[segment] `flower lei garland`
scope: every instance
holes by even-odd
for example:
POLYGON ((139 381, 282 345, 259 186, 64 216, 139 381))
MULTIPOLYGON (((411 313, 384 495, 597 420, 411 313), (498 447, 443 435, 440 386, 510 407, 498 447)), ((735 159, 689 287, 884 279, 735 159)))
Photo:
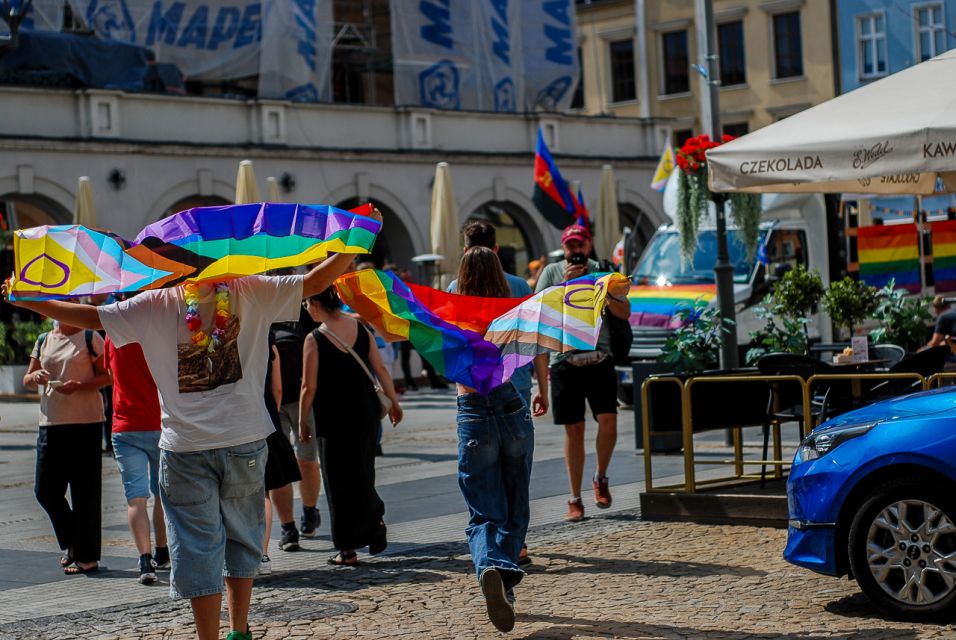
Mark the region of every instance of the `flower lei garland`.
MULTIPOLYGON (((723 135, 719 143, 705 134, 687 139, 676 155, 676 164, 681 171, 678 177, 677 217, 676 221, 680 239, 681 260, 686 264, 691 264, 696 249, 700 220, 713 196, 708 187, 706 151, 734 139, 731 135, 723 135)), ((733 193, 728 196, 731 206, 731 213, 738 230, 738 236, 746 248, 748 259, 755 255, 759 236, 759 225, 761 209, 759 194, 733 193)))
POLYGON ((212 353, 216 351, 223 341, 230 316, 230 297, 228 283, 222 282, 215 285, 216 310, 213 323, 214 327, 210 335, 202 331, 202 321, 199 314, 199 291, 197 283, 189 283, 184 286, 184 298, 186 305, 185 321, 188 328, 192 333, 191 339, 194 344, 212 353))

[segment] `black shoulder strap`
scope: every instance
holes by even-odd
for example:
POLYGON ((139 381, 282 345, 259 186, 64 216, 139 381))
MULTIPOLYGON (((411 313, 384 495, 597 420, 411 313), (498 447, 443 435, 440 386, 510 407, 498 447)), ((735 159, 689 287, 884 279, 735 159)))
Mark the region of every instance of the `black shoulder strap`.
POLYGON ((48 335, 48 332, 43 332, 38 335, 37 341, 37 355, 39 360, 42 353, 42 349, 46 339, 48 335))

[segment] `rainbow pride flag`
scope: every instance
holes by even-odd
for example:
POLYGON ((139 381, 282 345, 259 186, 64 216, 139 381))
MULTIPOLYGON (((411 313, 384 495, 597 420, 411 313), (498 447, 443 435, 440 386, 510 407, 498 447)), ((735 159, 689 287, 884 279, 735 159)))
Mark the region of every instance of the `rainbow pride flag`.
POLYGON ((869 285, 882 288, 893 278, 897 288, 905 289, 913 293, 918 293, 921 289, 921 283, 917 224, 909 224, 860 227, 857 231, 857 240, 859 271, 860 280, 869 285))
POLYGON ((697 298, 709 303, 716 295, 716 284, 695 284, 662 286, 642 285, 632 285, 627 296, 630 302, 631 313, 630 322, 632 326, 676 328, 681 324, 675 315, 680 308, 690 306, 697 298))
POLYGON ((174 215, 147 226, 132 243, 112 233, 94 230, 78 225, 43 226, 16 231, 14 236, 15 270, 10 299, 41 300, 110 293, 126 293, 173 286, 186 281, 196 282, 225 279, 260 273, 273 269, 304 265, 324 259, 330 253, 364 254, 369 252, 381 227, 380 222, 359 213, 341 210, 331 206, 278 203, 249 204, 194 208, 174 215))
POLYGON ((933 269, 936 293, 956 291, 956 220, 946 220, 931 223, 933 262, 933 269))
POLYGON ((443 376, 485 394, 509 380, 516 369, 527 364, 537 355, 545 351, 594 350, 600 329, 605 301, 609 288, 613 295, 621 295, 627 286, 627 278, 620 274, 593 274, 546 289, 528 298, 485 298, 452 294, 405 283, 392 273, 375 270, 364 270, 343 275, 335 283, 343 301, 375 327, 379 334, 389 341, 409 340, 418 352, 443 376))

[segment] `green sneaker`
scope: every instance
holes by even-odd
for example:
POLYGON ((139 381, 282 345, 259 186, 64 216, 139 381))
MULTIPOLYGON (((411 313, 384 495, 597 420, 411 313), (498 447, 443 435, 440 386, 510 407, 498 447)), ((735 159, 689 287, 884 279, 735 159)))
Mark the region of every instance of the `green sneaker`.
POLYGON ((247 632, 243 632, 234 630, 229 633, 226 640, 252 640, 253 637, 251 633, 251 629, 247 628, 247 632))

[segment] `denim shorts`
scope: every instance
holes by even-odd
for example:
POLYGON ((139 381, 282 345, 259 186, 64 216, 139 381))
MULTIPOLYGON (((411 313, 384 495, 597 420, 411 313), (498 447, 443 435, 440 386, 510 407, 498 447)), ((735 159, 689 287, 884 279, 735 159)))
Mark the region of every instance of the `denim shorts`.
POLYGON ((127 502, 137 498, 148 498, 150 494, 159 497, 158 477, 160 448, 159 450, 160 429, 149 431, 128 431, 112 433, 114 455, 121 474, 127 502))
POLYGON ((303 443, 299 438, 299 429, 298 425, 299 409, 299 403, 287 403, 280 406, 279 410, 280 424, 282 431, 290 440, 294 449, 296 457, 301 460, 318 461, 318 449, 313 415, 311 409, 308 413, 307 422, 312 436, 309 441, 303 443))
POLYGON ((166 517, 168 539, 172 566, 170 581, 171 596, 175 598, 191 598, 223 592, 223 577, 253 578, 261 560, 264 529, 264 475, 267 453, 266 440, 261 439, 250 443, 205 451, 179 453, 163 450, 161 454, 160 481, 161 495, 166 517))

